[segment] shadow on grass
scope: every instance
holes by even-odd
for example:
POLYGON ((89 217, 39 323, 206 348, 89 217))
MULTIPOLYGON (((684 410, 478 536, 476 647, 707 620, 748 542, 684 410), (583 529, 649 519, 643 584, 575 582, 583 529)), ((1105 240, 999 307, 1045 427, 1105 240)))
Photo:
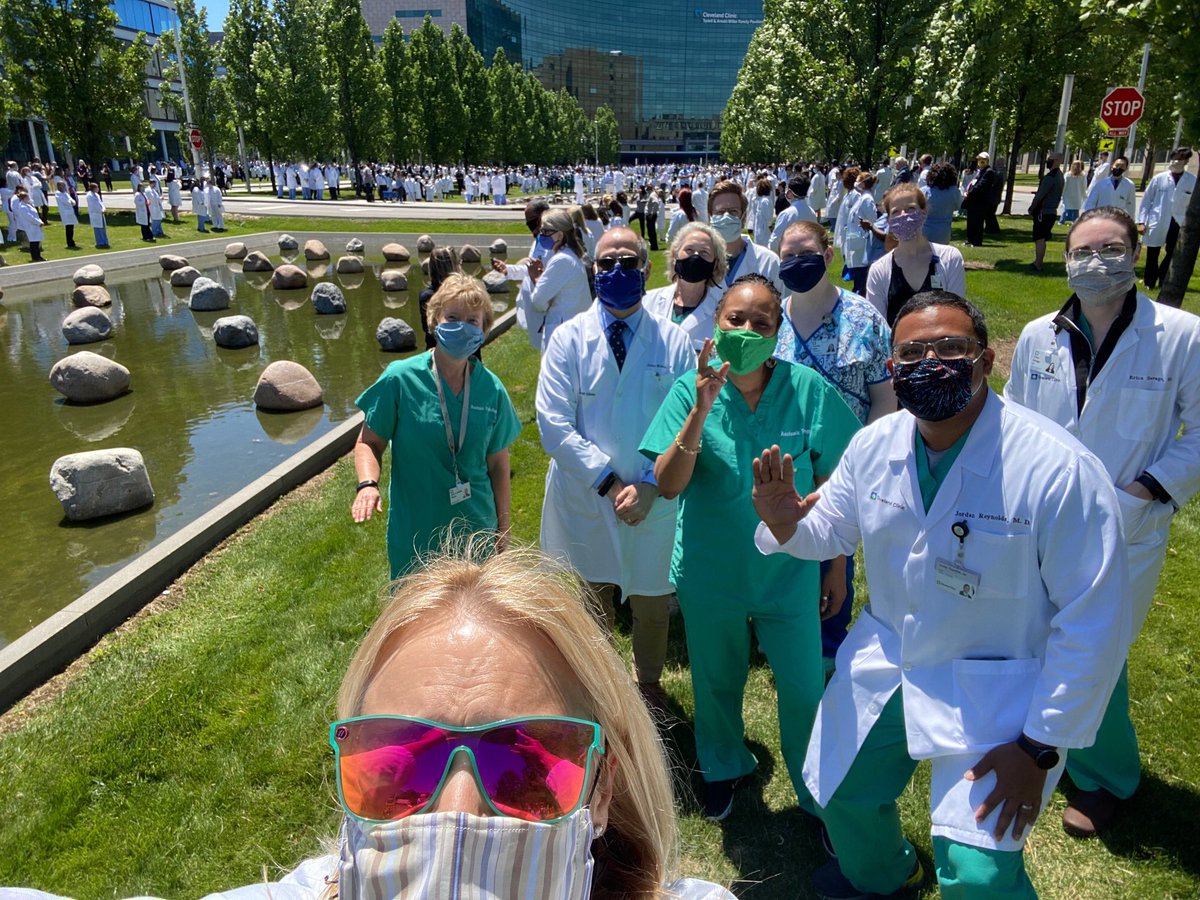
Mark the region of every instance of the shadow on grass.
MULTIPOLYGON (((1100 838, 1108 851, 1117 856, 1140 860, 1169 857, 1173 865, 1200 877, 1200 837, 1196 831, 1195 812, 1200 806, 1200 793, 1184 785, 1168 783, 1156 775, 1143 770, 1143 778, 1134 796, 1123 804, 1116 824, 1100 838)), ((1064 778, 1064 794, 1069 798, 1079 792, 1064 778)))

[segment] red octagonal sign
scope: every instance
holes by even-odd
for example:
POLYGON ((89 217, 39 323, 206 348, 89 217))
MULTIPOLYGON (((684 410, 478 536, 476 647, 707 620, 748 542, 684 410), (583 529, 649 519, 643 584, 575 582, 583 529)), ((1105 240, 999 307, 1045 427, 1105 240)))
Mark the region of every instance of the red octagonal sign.
POLYGON ((1111 90, 1102 101, 1100 117, 1111 133, 1118 131, 1126 131, 1142 117, 1145 104, 1144 95, 1135 87, 1118 87, 1111 90))

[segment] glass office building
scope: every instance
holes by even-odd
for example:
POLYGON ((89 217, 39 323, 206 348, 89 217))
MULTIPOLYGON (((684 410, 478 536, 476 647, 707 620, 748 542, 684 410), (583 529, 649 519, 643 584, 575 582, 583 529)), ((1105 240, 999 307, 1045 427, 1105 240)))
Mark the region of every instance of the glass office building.
MULTIPOLYGON (((417 0, 410 8, 437 14, 432 20, 447 31, 455 21, 462 26, 489 64, 498 46, 551 89, 567 88, 590 116, 602 103, 612 107, 620 124, 624 160, 713 158, 718 154, 721 117, 751 38, 763 18, 762 0, 635 0, 617 5, 604 0, 575 0, 559 4, 538 0, 464 0, 430 10, 430 2, 417 0)), ((407 16, 406 0, 390 0, 397 17, 407 16)), ((364 0, 364 13, 388 0, 364 0)), ((368 16, 373 32, 381 27, 368 16)))

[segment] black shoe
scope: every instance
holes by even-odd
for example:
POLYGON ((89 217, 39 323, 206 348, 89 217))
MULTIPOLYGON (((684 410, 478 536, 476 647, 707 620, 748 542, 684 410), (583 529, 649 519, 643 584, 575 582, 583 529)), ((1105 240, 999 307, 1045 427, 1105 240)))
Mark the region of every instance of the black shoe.
MULTIPOLYGON (((815 894, 822 900, 866 900, 880 895, 867 893, 856 888, 842 872, 837 860, 831 860, 814 871, 811 881, 815 894)), ((886 896, 893 896, 920 886, 924 879, 924 870, 919 859, 915 861, 913 870, 903 884, 894 892, 886 896)))
POLYGON ((704 782, 703 800, 702 805, 704 818, 712 822, 720 822, 727 818, 731 812, 734 799, 735 790, 741 778, 704 782))

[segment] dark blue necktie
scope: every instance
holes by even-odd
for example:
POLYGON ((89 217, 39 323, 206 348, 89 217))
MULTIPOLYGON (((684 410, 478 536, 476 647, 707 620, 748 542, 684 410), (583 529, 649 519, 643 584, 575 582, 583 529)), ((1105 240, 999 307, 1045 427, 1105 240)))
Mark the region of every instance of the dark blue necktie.
POLYGON ((606 330, 609 344, 613 352, 619 370, 623 368, 623 364, 626 358, 626 348, 624 334, 626 326, 622 320, 615 320, 608 325, 606 330))

